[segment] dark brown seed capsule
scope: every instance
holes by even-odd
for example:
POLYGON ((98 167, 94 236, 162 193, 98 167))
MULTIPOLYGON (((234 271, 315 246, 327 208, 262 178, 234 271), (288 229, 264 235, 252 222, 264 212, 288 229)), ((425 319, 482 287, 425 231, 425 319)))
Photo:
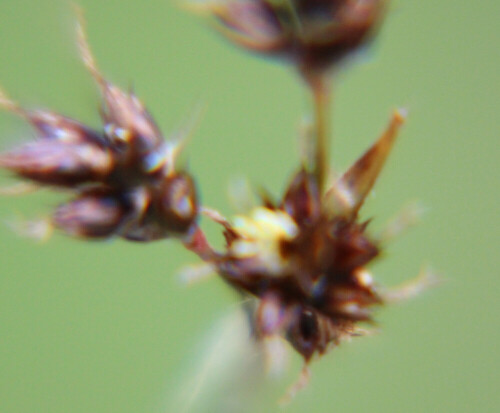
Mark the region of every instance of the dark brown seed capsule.
POLYGON ((186 233, 195 221, 198 214, 198 208, 195 184, 192 178, 187 173, 180 173, 173 176, 167 177, 163 183, 159 195, 159 208, 160 218, 167 230, 177 233, 186 233))
POLYGON ((297 308, 295 312, 295 317, 291 323, 287 331, 287 335, 288 339, 294 348, 303 356, 307 362, 318 349, 321 334, 317 316, 315 311, 305 308, 297 308))
POLYGON ((368 40, 377 27, 383 13, 385 0, 292 0, 299 24, 297 48, 295 52, 299 65, 303 72, 323 71, 360 47, 368 40))

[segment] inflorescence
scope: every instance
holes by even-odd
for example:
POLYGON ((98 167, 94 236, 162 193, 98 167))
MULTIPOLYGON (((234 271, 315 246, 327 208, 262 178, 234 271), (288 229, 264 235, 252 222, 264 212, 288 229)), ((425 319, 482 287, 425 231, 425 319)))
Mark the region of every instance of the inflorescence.
POLYGON ((344 340, 367 333, 363 326, 372 322, 372 310, 388 301, 413 295, 433 281, 428 273, 398 290, 383 290, 374 281, 367 267, 381 253, 383 238, 370 235, 367 222, 360 219, 359 212, 382 169, 405 119, 405 110, 394 111, 386 129, 370 148, 343 173, 330 182, 328 117, 332 77, 337 66, 372 38, 384 14, 386 2, 382 0, 203 0, 189 5, 208 16, 219 31, 237 45, 255 52, 277 57, 295 68, 312 94, 314 118, 311 133, 304 137, 305 145, 300 161, 280 200, 274 201, 263 196, 260 204, 247 214, 227 219, 215 210, 201 206, 194 178, 176 162, 185 145, 186 135, 166 140, 141 102, 133 93, 126 93, 106 80, 98 69, 87 42, 82 17, 77 25, 78 43, 82 60, 99 87, 103 100, 103 130, 94 130, 75 120, 51 111, 25 109, 0 91, 0 106, 27 119, 37 132, 37 139, 0 155, 0 167, 33 184, 72 192, 72 198, 55 209, 49 220, 50 226, 85 240, 118 237, 133 241, 148 242, 163 239, 175 239, 200 257, 205 266, 216 273, 232 288, 255 301, 251 316, 254 338, 263 343, 277 337, 284 339, 303 357, 305 364, 301 379, 291 390, 291 394, 303 385, 308 373, 307 366, 314 356, 321 355, 344 340), (226 241, 221 252, 211 246, 198 222, 202 213, 219 224, 226 241))

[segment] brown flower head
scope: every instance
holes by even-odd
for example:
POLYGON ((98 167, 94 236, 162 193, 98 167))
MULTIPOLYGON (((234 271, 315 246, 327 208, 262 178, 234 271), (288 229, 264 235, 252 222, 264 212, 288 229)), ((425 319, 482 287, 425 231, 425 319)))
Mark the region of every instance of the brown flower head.
POLYGON ((262 299, 257 318, 257 329, 264 335, 280 333, 285 335, 295 348, 308 360, 316 353, 324 353, 330 343, 337 343, 342 337, 356 332, 355 323, 359 321, 371 321, 371 307, 382 303, 383 299, 376 289, 366 267, 379 253, 378 243, 366 234, 367 222, 358 222, 358 211, 380 172, 395 139, 397 130, 404 119, 396 112, 387 132, 323 195, 319 191, 314 176, 302 169, 293 178, 280 203, 256 208, 249 217, 237 217, 230 229, 226 232, 228 241, 227 252, 217 264, 223 276, 233 285, 262 299))
POLYGON ((87 43, 83 28, 81 23, 78 28, 80 50, 84 61, 100 88, 104 102, 102 113, 104 127, 102 132, 94 130, 72 119, 47 110, 28 110, 21 107, 7 97, 4 93, 0 93, 0 105, 24 117, 36 130, 38 139, 0 155, 0 167, 41 185, 71 189, 75 194, 74 199, 58 207, 53 214, 51 221, 53 225, 74 236, 89 238, 103 238, 115 235, 134 241, 150 241, 175 236, 187 237, 191 234, 196 225, 198 206, 194 181, 187 172, 178 169, 174 163, 183 145, 182 141, 166 141, 141 101, 132 93, 127 93, 105 80, 98 70, 87 43))
MULTIPOLYGON (((225 227, 226 249, 220 253, 207 251, 207 246, 201 241, 193 248, 224 280, 238 291, 257 298, 258 304, 253 318, 256 335, 264 340, 279 336, 287 340, 305 359, 305 367, 302 378, 307 378, 307 365, 313 356, 322 354, 345 339, 367 333, 358 323, 372 323, 372 309, 387 301, 404 298, 419 291, 431 282, 431 278, 416 280, 410 286, 388 293, 376 285, 368 269, 369 264, 378 256, 382 248, 380 239, 367 233, 368 221, 360 221, 358 213, 381 171, 392 148, 398 131, 404 120, 403 112, 397 111, 393 116, 386 131, 354 164, 323 193, 319 190, 316 176, 303 167, 295 174, 280 202, 274 203, 268 200, 245 215, 238 215, 230 223, 213 210, 207 214, 225 227)), ((306 383, 302 379, 297 386, 301 387, 306 383)), ((298 389, 292 387, 292 394, 298 389)))
POLYGON ((294 62, 302 73, 324 71, 366 42, 374 32, 382 16, 386 2, 382 0, 204 0, 193 3, 208 11, 215 17, 217 28, 230 39, 236 43, 251 50, 288 59, 294 62))

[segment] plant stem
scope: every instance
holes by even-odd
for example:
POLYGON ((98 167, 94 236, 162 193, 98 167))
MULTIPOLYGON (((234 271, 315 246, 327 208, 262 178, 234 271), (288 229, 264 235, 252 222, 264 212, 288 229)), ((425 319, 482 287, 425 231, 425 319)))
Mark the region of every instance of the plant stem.
POLYGON ((215 256, 215 252, 208 242, 205 235, 203 231, 198 227, 193 233, 190 239, 184 241, 183 243, 186 248, 200 257, 203 261, 208 261, 215 256))
POLYGON ((332 98, 331 88, 329 82, 329 77, 324 75, 317 75, 309 83, 311 90, 313 99, 314 121, 314 160, 313 171, 320 193, 322 193, 324 188, 326 178, 328 174, 329 166, 329 146, 330 132, 329 111, 332 98))

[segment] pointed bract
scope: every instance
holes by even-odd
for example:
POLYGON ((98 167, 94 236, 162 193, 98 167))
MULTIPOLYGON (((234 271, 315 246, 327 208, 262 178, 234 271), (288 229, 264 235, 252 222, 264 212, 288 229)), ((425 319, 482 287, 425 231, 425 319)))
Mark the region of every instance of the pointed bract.
POLYGON ((354 218, 357 214, 374 185, 390 153, 397 136, 400 127, 404 122, 406 115, 405 111, 401 110, 394 113, 388 127, 381 137, 336 181, 334 185, 325 195, 325 208, 328 213, 344 216, 350 219, 354 218))

